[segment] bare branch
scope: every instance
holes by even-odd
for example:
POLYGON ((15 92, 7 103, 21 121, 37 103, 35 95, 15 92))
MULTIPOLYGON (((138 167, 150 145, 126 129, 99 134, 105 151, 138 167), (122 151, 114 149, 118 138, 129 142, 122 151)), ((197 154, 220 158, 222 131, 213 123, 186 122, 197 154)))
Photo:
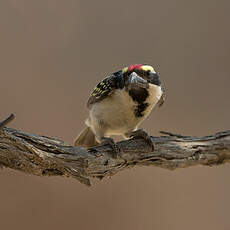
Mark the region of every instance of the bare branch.
POLYGON ((42 136, 34 135, 20 131, 8 128, 3 128, 0 132, 0 166, 7 167, 28 173, 41 176, 64 176, 76 178, 83 184, 90 185, 90 178, 102 178, 113 175, 124 169, 136 166, 156 166, 168 169, 174 169, 197 165, 206 165, 211 166, 225 163, 230 161, 230 130, 204 137, 191 137, 179 135, 174 135, 167 132, 170 136, 151 137, 155 148, 154 152, 150 152, 147 144, 141 139, 132 139, 119 142, 118 144, 123 153, 116 159, 112 157, 112 149, 108 146, 98 146, 92 151, 83 148, 70 146, 62 141, 52 138, 42 136))
POLYGON ((182 135, 169 132, 165 131, 160 131, 159 133, 167 135, 176 137, 180 138, 184 138, 189 136, 186 136, 182 135))
POLYGON ((4 120, 1 122, 0 123, 0 129, 2 129, 4 127, 9 123, 15 118, 14 114, 10 114, 9 117, 8 117, 4 120))

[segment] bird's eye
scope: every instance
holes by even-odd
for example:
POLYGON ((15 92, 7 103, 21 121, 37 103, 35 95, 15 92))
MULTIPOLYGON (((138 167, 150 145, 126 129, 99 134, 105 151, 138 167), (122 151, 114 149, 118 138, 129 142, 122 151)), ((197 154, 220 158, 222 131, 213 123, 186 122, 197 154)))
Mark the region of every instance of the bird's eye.
POLYGON ((151 72, 149 69, 148 71, 146 71, 148 77, 151 73, 151 72))

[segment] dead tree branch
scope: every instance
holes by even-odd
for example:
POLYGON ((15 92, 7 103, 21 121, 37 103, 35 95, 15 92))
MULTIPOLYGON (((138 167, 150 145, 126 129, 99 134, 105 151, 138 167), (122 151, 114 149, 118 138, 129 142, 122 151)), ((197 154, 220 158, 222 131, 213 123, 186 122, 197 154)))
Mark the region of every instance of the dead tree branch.
POLYGON ((10 114, 6 119, 1 122, 0 123, 0 129, 1 129, 9 123, 15 118, 14 114, 10 114))
MULTIPOLYGON (((13 129, 3 127, 0 131, 0 167, 7 167, 28 173, 41 176, 64 176, 76 178, 83 184, 90 185, 90 178, 103 178, 107 176, 111 176, 126 168, 137 166, 156 166, 168 169, 174 169, 197 165, 206 165, 211 166, 225 163, 230 161, 230 130, 217 133, 213 135, 202 137, 196 137, 184 136, 167 132, 161 132, 169 136, 151 137, 155 147, 154 153, 150 151, 148 146, 143 139, 132 139, 119 142, 118 144, 123 153, 116 159, 112 157, 112 149, 107 145, 95 147, 95 150, 88 150, 83 148, 71 146, 60 140, 43 136, 34 135, 13 129)), ((9 121, 13 119, 13 114, 11 117, 0 123, 0 128, 6 125, 9 121)))

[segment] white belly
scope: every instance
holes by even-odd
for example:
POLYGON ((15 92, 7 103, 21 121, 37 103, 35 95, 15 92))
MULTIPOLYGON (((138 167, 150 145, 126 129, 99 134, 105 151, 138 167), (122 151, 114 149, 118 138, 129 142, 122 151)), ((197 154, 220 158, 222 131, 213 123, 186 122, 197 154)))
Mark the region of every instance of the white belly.
POLYGON ((149 96, 144 103, 148 103, 149 105, 143 113, 143 117, 136 117, 134 113, 136 106, 137 108, 137 103, 129 96, 128 92, 124 89, 120 90, 116 90, 109 98, 107 98, 100 102, 94 104, 90 110, 89 119, 86 120, 86 124, 91 127, 91 128, 95 134, 107 136, 114 135, 122 135, 126 133, 130 132, 136 129, 139 124, 147 117, 152 109, 156 104, 160 98, 162 94, 161 87, 154 85, 150 85, 149 92, 149 96))

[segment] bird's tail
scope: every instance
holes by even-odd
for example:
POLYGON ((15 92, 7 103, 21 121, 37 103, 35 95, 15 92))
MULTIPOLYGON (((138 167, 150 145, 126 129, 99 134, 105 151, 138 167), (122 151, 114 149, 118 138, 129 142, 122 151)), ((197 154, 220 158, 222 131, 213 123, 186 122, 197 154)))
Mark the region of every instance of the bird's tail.
POLYGON ((77 146, 88 147, 86 148, 98 145, 99 143, 97 142, 94 134, 90 128, 91 127, 86 127, 79 135, 75 140, 74 142, 74 146, 77 146))

